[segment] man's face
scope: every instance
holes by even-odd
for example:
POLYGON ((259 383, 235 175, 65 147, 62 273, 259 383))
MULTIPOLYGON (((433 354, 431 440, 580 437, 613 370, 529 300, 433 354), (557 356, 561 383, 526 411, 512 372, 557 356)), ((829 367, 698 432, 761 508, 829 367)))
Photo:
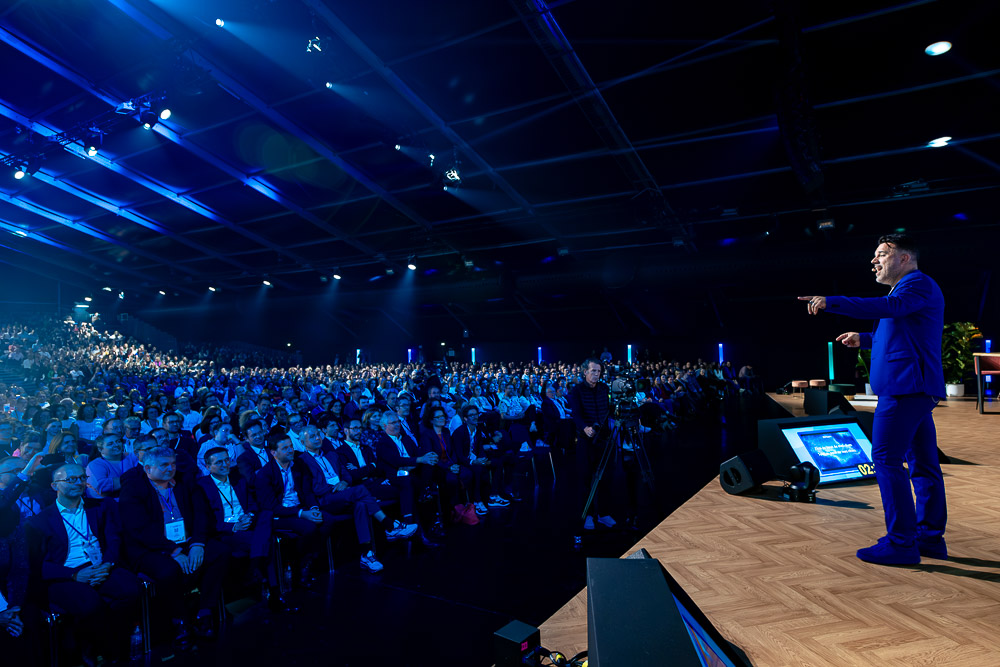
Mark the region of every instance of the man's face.
POLYGON ((333 441, 342 439, 342 435, 340 425, 336 421, 332 421, 326 426, 325 433, 326 437, 333 441))
POLYGON ((158 482, 166 482, 174 478, 176 471, 176 459, 173 457, 159 457, 144 461, 144 470, 151 481, 158 482))
POLYGON ((271 405, 270 400, 266 399, 262 399, 258 402, 257 407, 258 413, 263 415, 268 413, 271 409, 271 405))
POLYGON ((300 435, 301 444, 309 450, 317 450, 321 448, 322 444, 322 437, 318 428, 312 424, 302 429, 300 435))
POLYGON ((889 243, 882 243, 876 249, 872 262, 876 282, 892 286, 896 284, 903 275, 906 270, 904 266, 904 256, 907 260, 910 256, 889 243))
POLYGON ((36 440, 35 441, 25 442, 20 445, 20 456, 18 457, 28 462, 34 455, 41 451, 42 447, 42 443, 36 440))
POLYGON ((397 414, 404 417, 409 415, 411 410, 412 403, 409 398, 400 398, 397 403, 397 414))
POLYGON ((207 466, 211 474, 221 478, 228 476, 231 465, 231 461, 228 453, 220 452, 213 455, 210 459, 207 466))
POLYGON ((427 391, 427 399, 430 400, 439 399, 441 394, 441 389, 435 386, 431 386, 427 391))
POLYGON ((595 363, 590 362, 584 372, 584 380, 590 385, 596 384, 601 375, 601 366, 595 363))
POLYGON ((386 405, 391 409, 395 410, 398 404, 398 398, 396 393, 392 392, 387 394, 385 398, 386 400, 386 405))
POLYGON ((77 465, 67 465, 62 467, 54 474, 51 486, 61 498, 76 499, 82 496, 86 488, 86 474, 83 468, 77 465))
POLYGON ((264 442, 265 433, 262 427, 258 425, 255 425, 248 430, 246 434, 247 439, 250 444, 255 447, 261 447, 264 442))
POLYGON ((362 395, 358 401, 359 409, 364 410, 368 408, 370 404, 370 399, 366 396, 362 395))
POLYGON ((465 424, 471 427, 476 427, 478 423, 479 414, 478 410, 469 410, 464 419, 465 424))
POLYGON ((186 398, 182 398, 177 400, 177 409, 183 413, 187 414, 190 410, 190 401, 186 398))
POLYGON ((278 464, 289 464, 293 461, 294 455, 294 448, 291 439, 285 439, 278 444, 276 449, 272 450, 272 454, 278 464))
POLYGON ((56 452, 57 453, 64 456, 75 456, 77 453, 77 441, 70 435, 63 436, 63 438, 56 452))
MULTIPOLYGON (((390 436, 399 436, 401 429, 401 427, 399 416, 385 415, 382 422, 382 427, 386 434, 390 436)), ((355 437, 360 430, 354 433, 355 437)), ((352 426, 355 422, 351 422, 352 426)))
POLYGON ((181 430, 182 420, 179 416, 173 415, 164 419, 163 426, 171 436, 179 434, 181 430))
MULTIPOLYGON (((122 433, 119 435, 123 435, 129 438, 134 438, 138 436, 142 427, 138 424, 125 422, 122 426, 122 433)), ((113 430, 110 432, 115 433, 115 431, 113 430)))
POLYGON ((298 434, 303 430, 304 422, 303 418, 299 414, 294 414, 289 417, 288 425, 290 429, 294 432, 298 434))

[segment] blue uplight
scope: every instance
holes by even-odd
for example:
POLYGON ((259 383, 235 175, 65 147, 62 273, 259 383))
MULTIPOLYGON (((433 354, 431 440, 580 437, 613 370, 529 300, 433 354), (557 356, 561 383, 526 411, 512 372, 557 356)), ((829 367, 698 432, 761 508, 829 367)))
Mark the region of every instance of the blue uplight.
POLYGON ((962 213, 957 213, 953 215, 953 218, 957 220, 964 221, 968 220, 968 216, 966 214, 962 213))

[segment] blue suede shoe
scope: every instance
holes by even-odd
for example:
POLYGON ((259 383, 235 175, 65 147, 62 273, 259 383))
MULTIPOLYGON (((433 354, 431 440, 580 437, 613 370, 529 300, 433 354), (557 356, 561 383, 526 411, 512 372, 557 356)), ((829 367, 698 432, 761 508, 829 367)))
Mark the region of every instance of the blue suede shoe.
POLYGON ((870 547, 859 549, 856 555, 860 560, 874 564, 889 565, 914 565, 920 563, 920 552, 916 546, 904 547, 896 545, 885 539, 870 547))

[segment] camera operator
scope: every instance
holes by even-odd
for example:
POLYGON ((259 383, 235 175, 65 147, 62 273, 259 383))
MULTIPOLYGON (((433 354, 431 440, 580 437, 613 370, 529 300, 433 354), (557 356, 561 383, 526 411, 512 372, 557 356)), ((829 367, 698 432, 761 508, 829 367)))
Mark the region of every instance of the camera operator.
MULTIPOLYGON (((590 483, 585 488, 587 495, 592 487, 607 441, 607 425, 610 408, 610 391, 608 385, 600 381, 602 370, 601 361, 590 357, 582 365, 583 381, 576 384, 568 397, 572 415, 579 434, 579 441, 586 450, 590 483)), ((610 490, 611 475, 605 474, 599 483, 594 499, 584 523, 584 530, 594 530, 596 521, 609 528, 617 524, 609 514, 600 514, 599 509, 606 500, 610 490)))

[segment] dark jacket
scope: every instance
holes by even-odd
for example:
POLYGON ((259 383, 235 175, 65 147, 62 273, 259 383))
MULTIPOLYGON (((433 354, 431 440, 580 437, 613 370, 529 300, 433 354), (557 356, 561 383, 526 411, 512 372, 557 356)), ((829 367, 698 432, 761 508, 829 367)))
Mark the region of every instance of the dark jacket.
MULTIPOLYGON (((76 570, 64 566, 68 554, 69 538, 65 524, 61 517, 59 503, 54 503, 28 521, 27 532, 32 563, 39 566, 42 580, 47 581, 70 579, 76 570)), ((119 521, 117 503, 111 499, 93 499, 87 498, 82 500, 91 532, 99 541, 103 562, 119 563, 121 551, 121 527, 119 521)))
POLYGON ((271 511, 275 517, 296 517, 300 509, 310 509, 319 506, 313 488, 313 480, 306 463, 300 460, 294 461, 291 467, 292 476, 299 501, 299 507, 283 507, 282 502, 284 494, 284 486, 281 471, 276 461, 272 458, 267 465, 257 471, 255 487, 258 506, 263 511, 271 511))
POLYGON ((345 442, 334 450, 344 465, 351 464, 358 469, 349 471, 354 482, 372 479, 377 480, 384 476, 380 472, 377 466, 377 460, 375 452, 372 448, 365 445, 360 445, 365 461, 365 466, 361 467, 359 461, 352 448, 345 442))
MULTIPOLYGON (((225 522, 225 511, 222 496, 211 475, 199 477, 195 482, 202 488, 207 503, 212 512, 212 523, 216 533, 232 533, 234 524, 225 522)), ((244 512, 258 514, 255 500, 251 496, 246 480, 240 479, 233 481, 230 476, 230 482, 244 512)))
MULTIPOLYGON (((150 551, 171 555, 178 545, 166 538, 164 519, 157 491, 147 477, 146 483, 132 483, 123 487, 119 500, 124 550, 127 558, 134 562, 150 551)), ((204 544, 208 538, 210 527, 210 511, 203 490, 194 483, 178 481, 173 488, 173 496, 183 520, 188 542, 204 544)))
MULTIPOLYGON (((312 454, 307 451, 296 453, 296 462, 301 461, 308 467, 312 480, 312 487, 313 495, 317 498, 322 498, 334 488, 328 483, 322 470, 312 454)), ((347 470, 339 456, 332 449, 328 451, 323 450, 322 455, 325 460, 330 463, 338 477, 349 485, 353 482, 351 472, 347 470)))
POLYGON ((386 434, 382 433, 376 442, 375 449, 378 467, 388 476, 395 476, 400 467, 414 467, 418 465, 415 459, 424 453, 420 446, 411 438, 404 433, 400 435, 404 448, 409 456, 404 457, 400 453, 396 445, 386 434))

